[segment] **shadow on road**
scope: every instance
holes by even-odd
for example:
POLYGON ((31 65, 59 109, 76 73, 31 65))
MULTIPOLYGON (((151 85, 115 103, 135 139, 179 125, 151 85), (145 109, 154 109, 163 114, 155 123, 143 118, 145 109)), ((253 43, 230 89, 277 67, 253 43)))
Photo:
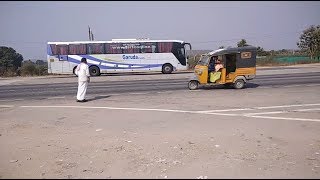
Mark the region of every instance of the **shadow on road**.
POLYGON ((96 100, 103 99, 111 97, 112 96, 107 95, 109 96, 97 96, 91 99, 87 99, 88 102, 96 100))
MULTIPOLYGON (((206 85, 208 86, 204 86, 201 88, 205 90, 218 89, 236 89, 232 86, 216 85, 206 85)), ((251 83, 246 83, 245 87, 242 89, 245 89, 256 88, 260 86, 259 84, 251 83)))
MULTIPOLYGON (((147 75, 151 76, 156 75, 162 75, 162 73, 160 72, 124 72, 120 73, 115 73, 101 74, 101 76, 125 76, 140 75, 147 75)), ((172 72, 172 74, 184 74, 193 73, 193 71, 180 71, 176 72, 172 72)))

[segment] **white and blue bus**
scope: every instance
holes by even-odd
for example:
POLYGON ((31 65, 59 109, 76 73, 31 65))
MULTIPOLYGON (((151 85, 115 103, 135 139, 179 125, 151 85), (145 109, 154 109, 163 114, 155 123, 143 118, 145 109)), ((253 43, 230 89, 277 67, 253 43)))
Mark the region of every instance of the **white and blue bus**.
POLYGON ((127 72, 134 72, 157 71, 167 74, 171 73, 172 71, 187 70, 188 66, 188 61, 186 53, 187 45, 191 51, 191 44, 178 40, 160 40, 138 39, 113 39, 110 41, 87 41, 65 42, 48 42, 47 49, 48 73, 55 74, 73 74, 76 67, 80 62, 81 58, 86 57, 89 67, 90 74, 93 76, 98 76, 102 73, 127 72))

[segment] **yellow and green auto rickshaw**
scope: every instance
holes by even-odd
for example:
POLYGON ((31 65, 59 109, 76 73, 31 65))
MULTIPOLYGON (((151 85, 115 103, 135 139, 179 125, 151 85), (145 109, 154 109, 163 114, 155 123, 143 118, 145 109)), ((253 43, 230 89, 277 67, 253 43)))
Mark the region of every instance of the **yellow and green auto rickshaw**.
POLYGON ((236 89, 243 89, 248 80, 255 78, 256 74, 256 57, 257 51, 256 47, 250 46, 246 46, 244 47, 236 47, 232 48, 220 49, 202 55, 200 59, 195 67, 194 72, 194 77, 189 80, 188 87, 191 91, 199 88, 199 85, 219 85, 232 86, 236 89))

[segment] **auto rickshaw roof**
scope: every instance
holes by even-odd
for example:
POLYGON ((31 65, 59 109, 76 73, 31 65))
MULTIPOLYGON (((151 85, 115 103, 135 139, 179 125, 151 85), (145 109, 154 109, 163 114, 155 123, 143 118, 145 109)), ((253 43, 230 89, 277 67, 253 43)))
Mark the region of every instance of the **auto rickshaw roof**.
POLYGON ((238 53, 246 51, 256 51, 257 49, 256 47, 252 46, 245 46, 243 47, 230 47, 228 48, 220 49, 213 51, 209 52, 208 55, 215 56, 227 54, 238 53))

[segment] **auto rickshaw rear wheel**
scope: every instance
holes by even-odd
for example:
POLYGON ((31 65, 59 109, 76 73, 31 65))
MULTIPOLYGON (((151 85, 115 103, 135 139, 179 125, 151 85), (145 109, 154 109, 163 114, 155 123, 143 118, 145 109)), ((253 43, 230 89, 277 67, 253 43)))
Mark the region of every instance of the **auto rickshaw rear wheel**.
POLYGON ((233 85, 235 89, 242 89, 245 85, 245 81, 241 79, 238 79, 238 81, 237 79, 233 85))
POLYGON ((199 83, 199 82, 195 80, 191 80, 190 82, 189 80, 188 87, 190 90, 194 90, 198 89, 199 83))

